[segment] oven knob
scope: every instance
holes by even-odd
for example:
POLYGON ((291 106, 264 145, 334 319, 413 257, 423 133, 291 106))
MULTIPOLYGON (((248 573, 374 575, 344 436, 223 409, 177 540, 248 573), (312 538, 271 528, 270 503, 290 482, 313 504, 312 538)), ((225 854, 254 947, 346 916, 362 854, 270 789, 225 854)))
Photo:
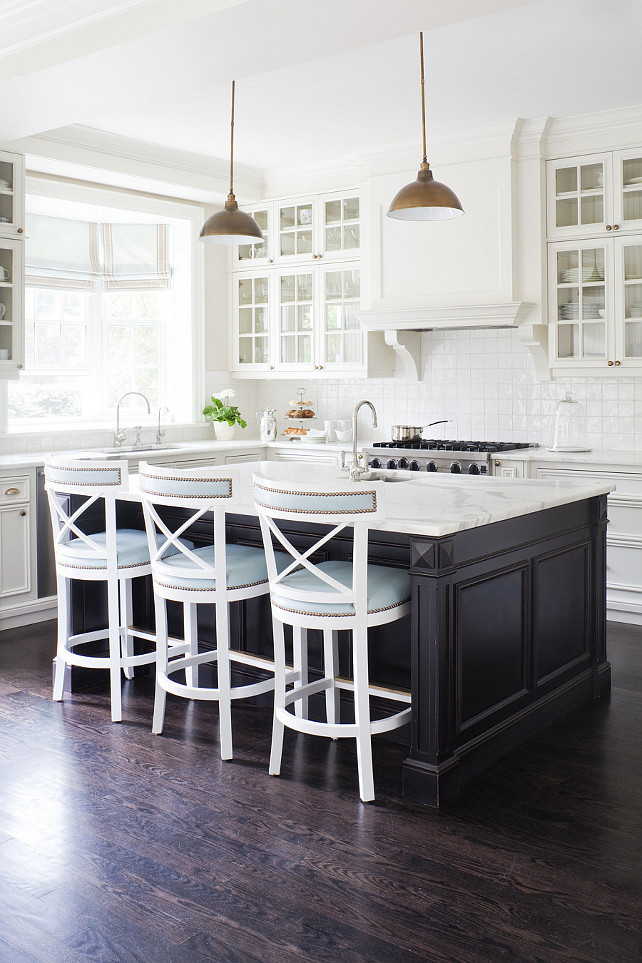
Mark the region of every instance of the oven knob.
POLYGON ((429 461, 426 467, 426 471, 431 472, 437 472, 438 470, 436 463, 433 461, 429 461))
POLYGON ((397 466, 396 460, 390 459, 387 463, 387 468, 390 469, 395 469, 397 466))
POLYGON ((461 466, 459 462, 453 462, 450 466, 450 472, 453 473, 461 473, 461 466))
POLYGON ((379 459, 377 458, 372 458, 369 462, 369 467, 377 469, 381 467, 381 463, 379 459))
POLYGON ((408 460, 404 457, 399 458, 399 459, 397 463, 397 467, 400 469, 407 469, 408 467, 408 460))
POLYGON ((409 470, 413 471, 417 471, 420 470, 420 466, 418 462, 416 460, 412 460, 409 464, 409 470))
POLYGON ((471 475, 479 475, 480 473, 480 469, 479 465, 475 463, 471 463, 468 468, 468 473, 471 475))

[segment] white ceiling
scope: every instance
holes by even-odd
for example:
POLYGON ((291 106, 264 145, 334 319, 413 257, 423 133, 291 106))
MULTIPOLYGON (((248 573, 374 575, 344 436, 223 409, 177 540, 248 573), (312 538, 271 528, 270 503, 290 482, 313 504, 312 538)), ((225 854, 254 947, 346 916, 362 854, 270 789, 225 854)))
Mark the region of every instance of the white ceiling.
MULTIPOLYGON (((417 0, 184 0, 169 4, 164 0, 59 0, 34 0, 25 6, 58 13, 57 29, 28 33, 29 19, 22 17, 19 30, 0 49, 0 143, 75 123, 139 140, 226 159, 229 147, 229 81, 237 79, 235 154, 239 162, 265 169, 337 159, 348 154, 416 143, 420 156, 420 120, 418 30, 425 30, 428 143, 433 135, 518 117, 569 116, 642 103, 640 60, 642 4, 639 0, 417 0)), ((0 0, 0 26, 10 24, 10 14, 20 9, 14 0, 0 0)))

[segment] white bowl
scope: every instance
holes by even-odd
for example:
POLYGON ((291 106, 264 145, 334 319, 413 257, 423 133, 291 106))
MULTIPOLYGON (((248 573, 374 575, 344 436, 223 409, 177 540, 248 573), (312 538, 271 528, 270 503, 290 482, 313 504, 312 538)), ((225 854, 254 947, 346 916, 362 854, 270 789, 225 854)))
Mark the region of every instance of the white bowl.
POLYGON ((352 440, 352 430, 341 430, 337 428, 335 431, 336 437, 339 442, 348 442, 352 440))

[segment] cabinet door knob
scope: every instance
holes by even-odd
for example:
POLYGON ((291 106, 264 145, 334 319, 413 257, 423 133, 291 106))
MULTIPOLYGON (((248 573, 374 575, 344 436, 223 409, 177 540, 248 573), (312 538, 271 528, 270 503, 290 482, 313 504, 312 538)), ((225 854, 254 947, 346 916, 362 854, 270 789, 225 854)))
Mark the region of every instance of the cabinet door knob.
POLYGON ((320 260, 323 256, 323 254, 318 254, 317 256, 320 260))
POLYGON ((10 487, 5 491, 5 495, 11 495, 20 494, 20 489, 15 487, 10 487))
POLYGON ((21 510, 19 514, 20 514, 21 517, 25 517, 27 515, 27 511, 25 510, 21 510))
POLYGON ((614 226, 613 224, 613 230, 615 231, 619 230, 619 225, 615 224, 614 226))
POLYGON ((24 233, 24 228, 21 227, 17 229, 17 233, 21 234, 24 233))
POLYGON ((274 366, 272 365, 268 365, 268 370, 274 370, 274 366))
POLYGON ((607 224, 605 229, 608 231, 610 231, 612 228, 612 226, 608 224, 607 224))
POLYGON ((18 369, 22 370, 24 367, 25 366, 21 363, 20 362, 17 366, 18 369))
POLYGON ((622 363, 618 360, 615 361, 615 366, 620 366, 621 364, 622 363))
POLYGON ((610 360, 607 362, 608 366, 613 366, 614 362, 610 360))
POLYGON ((273 264, 273 259, 269 258, 267 263, 271 264, 272 262, 273 264))

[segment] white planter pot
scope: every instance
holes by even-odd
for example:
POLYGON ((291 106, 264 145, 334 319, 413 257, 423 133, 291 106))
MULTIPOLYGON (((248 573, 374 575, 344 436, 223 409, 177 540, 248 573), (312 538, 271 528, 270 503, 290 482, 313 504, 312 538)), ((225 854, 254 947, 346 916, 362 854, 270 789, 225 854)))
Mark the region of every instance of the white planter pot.
POLYGON ((225 421, 220 422, 218 421, 213 422, 216 439, 218 441, 230 441, 234 439, 236 432, 236 424, 230 425, 225 421))

